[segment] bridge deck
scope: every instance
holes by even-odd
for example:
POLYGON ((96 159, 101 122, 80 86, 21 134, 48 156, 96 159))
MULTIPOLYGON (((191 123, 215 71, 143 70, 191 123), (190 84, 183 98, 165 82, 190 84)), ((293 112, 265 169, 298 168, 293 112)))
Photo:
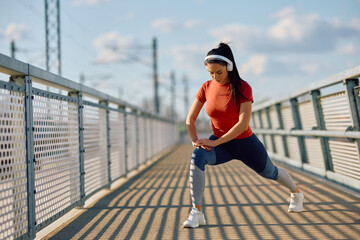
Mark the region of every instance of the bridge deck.
POLYGON ((206 168, 205 211, 208 225, 195 229, 182 229, 182 222, 186 219, 190 209, 190 203, 188 177, 189 160, 192 150, 190 145, 181 145, 165 157, 126 183, 103 198, 78 217, 54 230, 45 238, 56 239, 228 239, 360 239, 360 199, 343 191, 320 179, 297 171, 289 170, 296 182, 301 183, 302 190, 305 196, 305 211, 301 213, 288 213, 286 200, 289 195, 286 189, 273 182, 260 177, 246 167, 239 161, 233 161, 229 163, 217 166, 210 166, 206 168))

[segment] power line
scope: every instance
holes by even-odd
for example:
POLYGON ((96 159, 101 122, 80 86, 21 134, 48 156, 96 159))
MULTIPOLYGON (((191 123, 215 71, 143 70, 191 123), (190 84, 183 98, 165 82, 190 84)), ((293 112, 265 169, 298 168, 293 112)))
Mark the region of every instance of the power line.
POLYGON ((43 12, 40 12, 35 9, 31 4, 27 4, 20 0, 16 1, 21 4, 31 11, 32 12, 38 17, 41 18, 40 16, 44 15, 43 14, 43 12))
MULTIPOLYGON (((136 44, 128 46, 127 49, 138 49, 136 50, 152 49, 152 62, 145 60, 141 58, 137 55, 126 51, 126 55, 127 59, 123 61, 118 61, 118 63, 135 62, 142 64, 148 67, 152 67, 153 71, 154 93, 154 101, 156 113, 160 113, 159 104, 158 88, 157 63, 157 42, 156 38, 153 38, 152 44, 148 45, 136 44)), ((59 0, 51 0, 56 2, 57 6, 57 12, 58 26, 57 30, 58 34, 57 38, 58 44, 58 63, 58 73, 61 74, 60 59, 61 61, 60 44, 60 13, 59 0)), ((80 49, 92 56, 90 53, 94 49, 89 49, 85 47, 83 43, 78 43, 73 36, 66 31, 61 30, 63 35, 71 41, 77 45, 78 49, 80 49)), ((90 30, 78 21, 73 17, 65 10, 65 16, 73 23, 77 26, 85 33, 91 37, 94 37, 90 30)), ((17 1, 24 6, 35 15, 39 17, 43 14, 35 9, 31 4, 27 4, 19 0, 17 1)), ((48 23, 47 1, 51 1, 49 0, 45 0, 46 35, 46 43, 48 44, 52 38, 49 38, 49 30, 47 25, 48 23)), ((46 67, 49 71, 49 54, 50 46, 46 45, 46 67)), ((114 47, 117 49, 119 47, 114 47)))
POLYGON ((64 10, 62 10, 62 11, 67 18, 68 16, 68 18, 71 22, 73 24, 77 25, 82 31, 82 32, 87 34, 88 36, 93 37, 95 37, 93 36, 97 34, 92 33, 91 30, 90 30, 77 20, 66 11, 64 10))
MULTIPOLYGON (((84 47, 83 43, 79 43, 74 37, 65 30, 67 29, 63 30, 62 31, 62 35, 64 36, 74 43, 78 48, 82 50, 88 54, 91 54, 88 52, 94 51, 89 49, 85 47, 84 47)), ((26 8, 31 12, 37 17, 42 20, 44 15, 43 12, 40 12, 30 4, 24 3, 23 1, 19 0, 16 1, 26 8)))
MULTIPOLYGON (((74 38, 72 34, 69 34, 68 31, 62 29, 61 33, 64 36, 73 43, 80 49, 85 53, 91 57, 93 57, 94 56, 90 53, 94 51, 94 49, 90 49, 84 46, 83 42, 79 42, 78 39, 74 38)), ((61 12, 64 13, 66 17, 80 29, 90 37, 93 37, 97 34, 92 33, 89 29, 82 24, 67 12, 62 9, 61 12)), ((137 56, 127 52, 126 55, 130 58, 127 60, 117 62, 120 63, 126 63, 126 61, 133 62, 137 62, 142 64, 148 67, 149 67, 153 64, 151 62, 141 59, 137 56)), ((40 12, 29 3, 26 3, 20 0, 16 1, 22 5, 39 18, 41 19, 43 14, 44 13, 40 12)), ((142 50, 151 49, 151 45, 141 44, 135 44, 127 46, 128 49, 133 49, 142 50)))

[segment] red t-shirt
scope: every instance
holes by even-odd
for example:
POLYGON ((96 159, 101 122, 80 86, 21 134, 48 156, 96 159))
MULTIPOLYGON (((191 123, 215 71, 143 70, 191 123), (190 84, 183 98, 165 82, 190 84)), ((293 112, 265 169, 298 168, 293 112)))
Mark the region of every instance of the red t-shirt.
MULTIPOLYGON (((230 130, 239 120, 239 115, 240 107, 236 106, 232 99, 231 92, 231 88, 230 83, 224 84, 218 83, 215 79, 203 83, 196 96, 199 101, 203 103, 207 102, 206 107, 206 111, 211 120, 213 132, 214 135, 219 138, 230 130)), ((253 102, 252 90, 250 85, 246 81, 241 81, 240 91, 243 97, 240 97, 240 104, 249 101, 253 102)), ((235 138, 236 139, 246 138, 252 136, 252 131, 249 125, 248 129, 235 138)))

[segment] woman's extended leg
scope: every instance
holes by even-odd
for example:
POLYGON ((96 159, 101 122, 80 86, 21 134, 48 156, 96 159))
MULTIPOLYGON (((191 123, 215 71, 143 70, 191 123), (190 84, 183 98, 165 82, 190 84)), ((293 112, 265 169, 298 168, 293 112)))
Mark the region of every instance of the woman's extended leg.
POLYGON ((289 173, 284 169, 274 166, 271 160, 268 155, 266 150, 264 146, 256 136, 254 133, 251 137, 244 139, 236 139, 226 144, 226 147, 231 154, 232 154, 238 159, 242 161, 249 167, 265 178, 277 181, 280 184, 288 188, 291 193, 291 195, 288 200, 290 203, 288 211, 291 212, 301 212, 303 209, 303 201, 304 197, 299 188, 293 180, 289 173))
POLYGON ((202 170, 197 166, 196 166, 194 161, 192 158, 190 165, 189 181, 190 183, 190 193, 191 197, 192 205, 200 211, 202 211, 202 202, 205 185, 205 174, 204 170, 202 170))
POLYGON ((202 212, 202 202, 205 185, 205 164, 213 164, 216 160, 215 152, 213 148, 211 151, 207 151, 204 149, 200 148, 194 150, 192 156, 190 166, 189 180, 190 184, 190 192, 192 204, 193 207, 191 211, 187 220, 183 223, 183 227, 192 227, 190 228, 198 227, 206 224, 205 216, 202 212))
POLYGON ((286 187, 290 190, 291 194, 289 198, 288 199, 289 205, 288 212, 299 212, 303 211, 303 204, 304 196, 300 190, 300 189, 295 183, 290 175, 287 170, 277 167, 278 169, 278 177, 277 182, 286 187))
POLYGON ((269 157, 267 157, 266 165, 265 169, 261 172, 259 174, 264 177, 273 180, 277 181, 278 183, 287 188, 288 188, 291 193, 290 197, 288 199, 289 205, 288 212, 301 212, 303 209, 303 201, 304 197, 302 193, 299 188, 294 181, 288 171, 282 168, 274 166, 271 161, 269 157))
POLYGON ((204 214, 202 212, 202 204, 205 185, 205 165, 211 165, 218 164, 217 162, 219 159, 223 163, 232 159, 229 153, 227 153, 223 147, 219 146, 214 148, 213 147, 211 151, 207 151, 201 148, 195 149, 192 155, 190 166, 190 172, 189 176, 190 186, 190 192, 192 204, 193 207, 191 211, 188 219, 183 223, 183 227, 197 227, 200 225, 205 225, 206 223, 204 214))
POLYGON ((294 181, 293 180, 290 174, 285 169, 278 167, 277 166, 278 171, 278 175, 277 182, 283 186, 284 186, 289 189, 291 193, 295 193, 296 192, 298 188, 294 181))

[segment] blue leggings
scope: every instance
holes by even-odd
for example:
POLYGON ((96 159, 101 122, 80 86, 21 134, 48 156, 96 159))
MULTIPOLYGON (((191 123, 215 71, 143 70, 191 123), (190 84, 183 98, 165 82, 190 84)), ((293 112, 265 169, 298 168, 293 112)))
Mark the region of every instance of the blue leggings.
MULTIPOLYGON (((202 148, 196 149, 193 152, 190 167, 190 191, 191 199, 194 205, 201 205, 202 201, 205 184, 205 165, 216 165, 225 163, 231 160, 236 159, 241 161, 260 175, 268 179, 277 180, 281 180, 280 183, 292 190, 296 189, 296 186, 291 177, 286 171, 273 165, 273 164, 268 155, 265 148, 254 133, 252 136, 242 139, 235 139, 215 147, 208 151, 202 148), (280 170, 282 174, 278 174, 280 170)), ((209 139, 213 140, 217 139, 213 134, 209 139)))
MULTIPOLYGON (((278 169, 272 163, 269 157, 265 148, 258 138, 257 138, 255 134, 247 138, 241 139, 234 139, 230 141, 215 147, 209 152, 202 148, 195 149, 192 156, 192 161, 197 167, 203 171, 205 170, 205 164, 213 165, 217 165, 222 164, 234 159, 240 160, 249 167, 262 176, 269 179, 277 180, 278 176, 278 169)), ((216 140, 217 138, 212 134, 209 138, 211 140, 216 140)))

